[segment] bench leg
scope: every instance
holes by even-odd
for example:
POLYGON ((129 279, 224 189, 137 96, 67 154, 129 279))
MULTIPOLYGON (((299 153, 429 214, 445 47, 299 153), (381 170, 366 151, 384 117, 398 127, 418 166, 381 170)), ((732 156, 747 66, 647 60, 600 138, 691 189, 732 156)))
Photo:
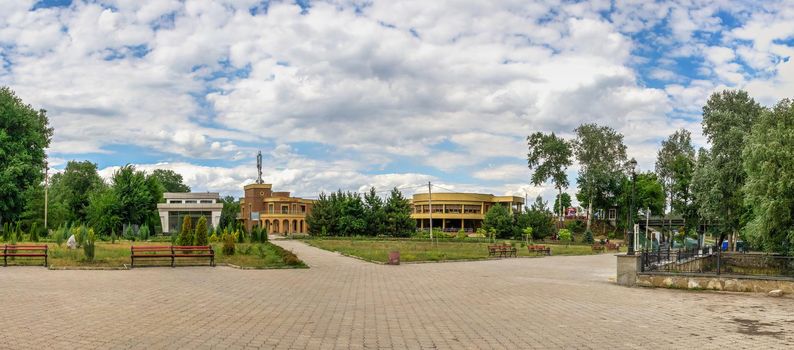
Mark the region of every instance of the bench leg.
POLYGON ((134 257, 131 256, 131 267, 129 268, 134 268, 134 257))
POLYGON ((172 254, 171 259, 171 267, 174 268, 175 266, 175 258, 172 254))

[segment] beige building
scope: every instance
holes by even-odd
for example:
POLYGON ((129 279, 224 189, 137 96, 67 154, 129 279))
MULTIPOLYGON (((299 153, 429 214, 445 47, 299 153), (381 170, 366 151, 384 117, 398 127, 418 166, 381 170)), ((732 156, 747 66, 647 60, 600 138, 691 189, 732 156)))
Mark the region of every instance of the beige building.
POLYGON ((285 234, 302 233, 308 233, 308 227, 306 223, 306 216, 311 210, 314 200, 299 198, 290 196, 290 192, 273 192, 271 184, 257 183, 244 186, 244 196, 240 201, 240 218, 249 232, 255 226, 267 229, 269 233, 285 234))
POLYGON ((164 233, 168 233, 179 232, 185 217, 190 217, 194 228, 198 219, 202 216, 206 217, 208 224, 213 227, 217 228, 220 222, 220 218, 223 205, 220 201, 219 193, 215 192, 192 192, 188 193, 164 193, 165 202, 157 205, 162 227, 164 233))
MULTIPOLYGON (((432 193, 432 211, 433 227, 444 231, 455 232, 462 228, 468 232, 472 232, 481 227, 485 214, 493 205, 504 205, 512 212, 521 212, 524 205, 524 198, 513 196, 496 196, 489 194, 465 193, 432 193)), ((426 229, 430 228, 431 206, 431 199, 428 193, 414 194, 412 201, 413 211, 411 217, 416 220, 418 229, 426 229)))

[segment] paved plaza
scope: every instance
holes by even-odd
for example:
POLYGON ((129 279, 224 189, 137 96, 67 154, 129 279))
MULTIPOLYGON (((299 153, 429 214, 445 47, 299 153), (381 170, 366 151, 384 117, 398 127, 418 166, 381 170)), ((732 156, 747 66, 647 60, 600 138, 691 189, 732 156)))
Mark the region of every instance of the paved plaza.
POLYGON ((0 348, 48 349, 105 348, 155 349, 159 348, 372 349, 461 349, 608 348, 711 349, 765 349, 794 347, 794 299, 752 294, 738 294, 620 287, 614 284, 615 258, 611 255, 517 259, 385 266, 368 263, 310 247, 296 241, 278 241, 281 245, 296 252, 312 268, 297 270, 239 270, 226 267, 145 268, 128 271, 50 271, 40 267, 0 267, 0 348))

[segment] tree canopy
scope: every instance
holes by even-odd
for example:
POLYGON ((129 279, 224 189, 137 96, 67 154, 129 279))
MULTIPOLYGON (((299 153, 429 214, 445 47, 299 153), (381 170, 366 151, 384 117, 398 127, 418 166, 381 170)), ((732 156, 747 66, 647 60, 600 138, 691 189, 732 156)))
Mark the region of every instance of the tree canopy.
POLYGON ((743 165, 747 175, 747 179, 743 189, 746 196, 746 202, 753 210, 754 216, 745 229, 746 236, 754 243, 765 250, 792 253, 794 249, 794 168, 792 164, 794 160, 794 101, 785 98, 769 111, 761 114, 746 139, 743 151, 743 165))
POLYGON ((49 146, 53 132, 44 110, 35 110, 29 105, 24 104, 8 87, 0 87, 0 224, 7 220, 17 220, 25 207, 25 192, 30 188, 43 182, 46 158, 45 149, 49 146))
POLYGON ((192 190, 188 185, 184 184, 182 175, 172 170, 162 169, 154 169, 150 176, 156 179, 163 186, 164 192, 189 192, 192 190))
POLYGON ((620 185, 626 161, 626 147, 623 142, 623 135, 609 127, 592 124, 584 124, 575 129, 576 137, 573 148, 580 167, 577 181, 579 188, 577 199, 583 203, 588 203, 588 219, 587 226, 589 230, 592 215, 592 207, 607 207, 613 205, 620 190, 620 185))
MULTIPOLYGON (((558 191, 558 201, 562 194, 562 190, 568 187, 569 184, 566 172, 567 168, 572 164, 572 150, 569 142, 557 136, 553 133, 549 134, 545 134, 538 132, 529 136, 527 139, 529 151, 527 156, 529 169, 532 169, 531 183, 536 186, 540 186, 547 181, 551 181, 558 191)), ((560 209, 554 211, 562 217, 562 210, 560 209)))

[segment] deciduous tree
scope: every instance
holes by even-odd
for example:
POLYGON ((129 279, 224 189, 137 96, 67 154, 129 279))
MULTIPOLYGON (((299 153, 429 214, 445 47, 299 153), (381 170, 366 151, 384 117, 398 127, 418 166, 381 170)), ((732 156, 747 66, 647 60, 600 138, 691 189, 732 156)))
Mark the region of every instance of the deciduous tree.
MULTIPOLYGON (((569 142, 557 136, 554 133, 548 134, 537 132, 527 138, 528 146, 529 150, 528 155, 528 167, 533 170, 531 179, 532 184, 539 186, 547 181, 551 181, 558 191, 558 201, 562 200, 562 190, 568 187, 569 184, 566 172, 567 168, 572 164, 572 148, 569 142)), ((561 221, 563 216, 562 208, 555 208, 555 213, 558 213, 561 221)))
POLYGON ((29 105, 24 104, 8 87, 0 87, 0 224, 7 220, 16 220, 25 207, 24 196, 26 190, 43 182, 46 156, 45 149, 49 146, 53 131, 49 126, 45 110, 35 110, 29 105))
POLYGON ((592 218, 593 206, 606 207, 613 205, 616 199, 626 162, 626 147, 623 142, 623 135, 609 127, 592 124, 584 124, 575 129, 576 136, 573 149, 580 166, 578 181, 579 190, 577 197, 581 203, 587 203, 588 218, 587 223, 587 229, 590 229, 592 218))
POLYGON ((743 191, 746 195, 746 202, 752 207, 754 216, 745 228, 745 235, 756 245, 767 251, 780 252, 790 254, 794 252, 794 101, 785 98, 767 112, 760 115, 747 138, 743 152, 744 168, 748 176, 743 191))

